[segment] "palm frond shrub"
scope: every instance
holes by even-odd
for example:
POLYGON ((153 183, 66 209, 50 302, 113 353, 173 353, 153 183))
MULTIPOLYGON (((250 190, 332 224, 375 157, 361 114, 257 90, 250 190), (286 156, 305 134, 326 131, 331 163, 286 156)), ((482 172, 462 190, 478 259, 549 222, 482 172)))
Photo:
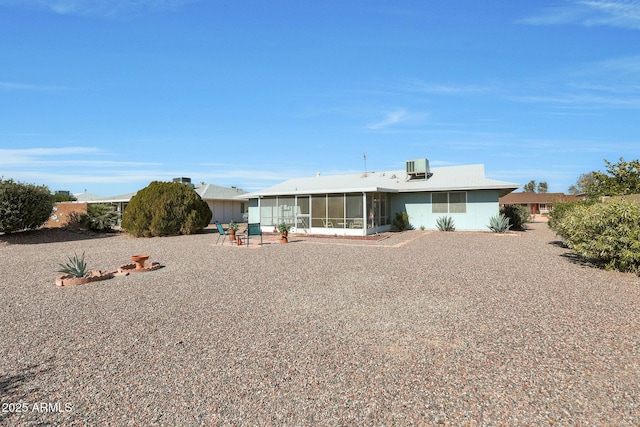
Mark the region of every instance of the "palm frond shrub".
POLYGON ((453 218, 449 216, 442 216, 436 219, 436 227, 441 231, 455 231, 455 227, 453 218))
POLYGON ((398 231, 402 231, 406 230, 410 228, 409 216, 408 216, 407 212, 403 211, 398 211, 400 212, 396 212, 395 217, 393 221, 393 225, 398 231))
POLYGON ((104 203, 92 203, 87 205, 87 213, 80 215, 80 221, 83 226, 93 231, 110 231, 117 222, 117 213, 112 205, 104 203))
POLYGON ((60 268, 58 271, 59 272, 70 275, 73 277, 78 278, 86 277, 88 273, 86 264, 85 260, 85 256, 84 251, 81 257, 74 253, 74 257, 69 256, 67 262, 63 264, 59 264, 60 268))
POLYGON ((499 214, 499 215, 491 217, 489 221, 489 225, 487 226, 492 232, 499 233, 503 233, 507 231, 511 228, 511 223, 510 225, 509 220, 504 214, 499 214))

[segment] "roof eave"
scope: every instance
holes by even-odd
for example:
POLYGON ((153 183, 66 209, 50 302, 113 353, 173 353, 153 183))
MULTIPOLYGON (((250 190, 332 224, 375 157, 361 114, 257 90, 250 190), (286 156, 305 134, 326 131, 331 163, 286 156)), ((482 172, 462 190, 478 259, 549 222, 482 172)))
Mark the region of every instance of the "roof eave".
POLYGON ((246 194, 245 197, 251 199, 276 196, 293 196, 308 195, 325 194, 348 193, 356 193, 379 192, 397 193, 398 189, 379 187, 365 187, 361 188, 327 188, 311 190, 295 190, 285 191, 287 190, 279 191, 264 191, 246 194))

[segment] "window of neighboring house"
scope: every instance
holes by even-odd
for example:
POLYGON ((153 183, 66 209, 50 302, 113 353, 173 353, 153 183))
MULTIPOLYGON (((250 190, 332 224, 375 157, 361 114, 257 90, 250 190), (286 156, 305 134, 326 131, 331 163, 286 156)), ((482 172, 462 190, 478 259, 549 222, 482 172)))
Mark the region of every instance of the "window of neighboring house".
POLYGON ((466 200, 467 192, 452 192, 446 193, 432 193, 432 213, 466 213, 466 200))

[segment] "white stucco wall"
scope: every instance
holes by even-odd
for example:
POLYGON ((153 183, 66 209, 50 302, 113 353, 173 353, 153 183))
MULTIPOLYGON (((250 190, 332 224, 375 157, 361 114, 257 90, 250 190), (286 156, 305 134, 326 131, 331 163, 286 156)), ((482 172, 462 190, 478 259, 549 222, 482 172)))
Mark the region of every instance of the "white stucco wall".
POLYGON ((481 190, 479 191, 467 191, 467 198, 466 213, 450 213, 446 214, 442 213, 432 214, 431 197, 431 193, 402 193, 394 194, 391 199, 391 213, 392 217, 399 211, 406 211, 409 216, 409 221, 414 228, 419 229, 422 225, 426 229, 437 229, 436 224, 436 220, 442 216, 449 216, 453 218, 456 230, 465 231, 488 231, 489 218, 499 213, 498 195, 498 191, 494 190, 481 190))
POLYGON ((207 203, 212 212, 212 216, 211 223, 215 223, 216 221, 227 224, 232 221, 239 222, 243 221, 242 202, 238 201, 229 201, 207 200, 207 203))

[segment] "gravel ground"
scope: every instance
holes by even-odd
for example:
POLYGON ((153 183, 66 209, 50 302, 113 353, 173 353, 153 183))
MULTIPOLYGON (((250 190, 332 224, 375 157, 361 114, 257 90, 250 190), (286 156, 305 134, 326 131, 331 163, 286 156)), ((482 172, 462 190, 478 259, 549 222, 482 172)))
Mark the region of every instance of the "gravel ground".
POLYGON ((216 234, 143 239, 117 235, 102 237, 55 231, 0 237, 0 290, 2 297, 0 355, 1 425, 404 425, 499 426, 532 425, 640 425, 640 279, 635 275, 604 271, 583 264, 562 247, 545 224, 532 224, 530 231, 508 235, 411 231, 372 241, 292 238, 292 243, 247 247, 215 246, 216 234), (130 254, 147 253, 164 268, 79 286, 55 287, 57 265, 75 252, 85 252, 90 268, 111 269, 130 262, 130 254))

